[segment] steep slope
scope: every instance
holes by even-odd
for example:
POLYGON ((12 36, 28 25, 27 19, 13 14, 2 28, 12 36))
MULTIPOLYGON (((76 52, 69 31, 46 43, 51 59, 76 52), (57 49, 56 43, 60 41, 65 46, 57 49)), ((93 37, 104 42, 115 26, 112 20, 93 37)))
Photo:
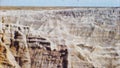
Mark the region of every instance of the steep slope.
MULTIPOLYGON (((66 45, 68 51, 68 55, 66 62, 68 59, 68 68, 94 68, 92 67, 99 68, 119 68, 120 66, 120 8, 68 8, 70 9, 46 10, 4 10, 6 11, 0 10, 0 20, 5 23, 18 25, 20 25, 15 28, 25 26, 30 27, 30 31, 25 31, 25 28, 23 31, 23 35, 27 36, 25 41, 28 39, 33 41, 26 42, 23 42, 28 44, 26 46, 30 47, 31 48, 26 49, 29 51, 34 51, 34 48, 37 55, 39 51, 36 51, 38 47, 37 46, 42 45, 51 47, 51 51, 55 49, 59 51, 60 50, 60 46, 58 45, 66 45), (42 38, 40 37, 47 39, 47 44, 45 40, 40 40, 39 37, 42 38), (29 38, 32 34, 33 35, 32 38, 33 39, 29 38), (34 45, 35 47, 31 47, 31 46, 34 45), (31 42, 33 43, 28 43, 31 42), (48 42, 49 40, 49 44, 48 42), (44 45, 43 43, 44 41, 44 45)), ((45 63, 50 63, 47 61, 45 61, 46 59, 41 62, 38 63, 40 66, 42 62, 44 67, 45 65, 45 63)), ((31 56, 35 54, 30 53, 31 56)), ((36 56, 39 57, 39 56, 42 57, 41 55, 38 55, 36 56)), ((50 60, 52 66, 54 66, 51 61, 50 60)), ((40 53, 44 53, 43 54, 45 53, 41 52, 40 53)), ((62 64, 62 63, 63 62, 59 63, 62 64)), ((60 53, 55 53, 58 54, 60 53)), ((39 58, 37 59, 39 59, 42 60, 39 58)))

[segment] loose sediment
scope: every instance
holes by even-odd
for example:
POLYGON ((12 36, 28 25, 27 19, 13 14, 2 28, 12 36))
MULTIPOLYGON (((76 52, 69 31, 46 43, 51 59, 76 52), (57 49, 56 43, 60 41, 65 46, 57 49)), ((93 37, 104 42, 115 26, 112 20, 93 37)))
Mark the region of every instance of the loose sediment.
POLYGON ((49 10, 39 10, 41 11, 35 10, 4 10, 6 11, 0 10, 0 63, 0 68, 119 68, 120 66, 120 8, 71 8, 67 9, 49 10))

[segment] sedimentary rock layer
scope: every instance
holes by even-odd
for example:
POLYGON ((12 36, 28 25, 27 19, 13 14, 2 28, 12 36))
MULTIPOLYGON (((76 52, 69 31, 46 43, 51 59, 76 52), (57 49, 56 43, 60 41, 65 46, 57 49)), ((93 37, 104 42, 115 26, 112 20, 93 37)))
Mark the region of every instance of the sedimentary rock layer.
POLYGON ((69 8, 67 9, 58 9, 46 10, 48 9, 40 10, 0 10, 0 22, 1 20, 0 27, 0 66, 4 68, 10 67, 13 68, 65 68, 119 68, 120 66, 120 8, 69 8))

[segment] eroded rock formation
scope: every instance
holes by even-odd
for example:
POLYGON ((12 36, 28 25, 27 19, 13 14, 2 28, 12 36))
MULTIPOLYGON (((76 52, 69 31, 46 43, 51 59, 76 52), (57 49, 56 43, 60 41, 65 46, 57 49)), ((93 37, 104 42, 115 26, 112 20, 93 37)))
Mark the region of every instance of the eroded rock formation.
POLYGON ((47 10, 37 11, 39 10, 0 10, 0 16, 1 20, 0 27, 0 67, 3 68, 8 68, 6 67, 13 68, 119 68, 120 66, 120 8, 71 8, 67 9, 47 10))

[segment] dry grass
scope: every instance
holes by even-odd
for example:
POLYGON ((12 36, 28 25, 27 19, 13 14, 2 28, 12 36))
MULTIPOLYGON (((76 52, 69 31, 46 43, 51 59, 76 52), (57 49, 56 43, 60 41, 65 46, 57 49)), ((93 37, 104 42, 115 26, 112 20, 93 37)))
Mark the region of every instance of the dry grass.
POLYGON ((120 8, 118 7, 98 7, 100 6, 96 7, 92 7, 88 6, 89 7, 86 6, 82 7, 84 6, 79 7, 81 6, 0 6, 0 10, 51 10, 56 9, 54 10, 60 9, 64 9, 77 8, 120 8))
POLYGON ((16 6, 18 7, 14 6, 0 6, 0 10, 48 10, 57 9, 55 10, 60 9, 64 9, 75 8, 79 8, 77 7, 63 7, 65 6, 61 7, 57 7, 56 5, 56 7, 54 6, 48 7, 50 6, 40 7, 35 6, 37 7, 33 6, 35 7, 32 6, 18 6, 20 7, 16 6))

